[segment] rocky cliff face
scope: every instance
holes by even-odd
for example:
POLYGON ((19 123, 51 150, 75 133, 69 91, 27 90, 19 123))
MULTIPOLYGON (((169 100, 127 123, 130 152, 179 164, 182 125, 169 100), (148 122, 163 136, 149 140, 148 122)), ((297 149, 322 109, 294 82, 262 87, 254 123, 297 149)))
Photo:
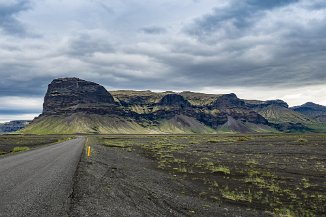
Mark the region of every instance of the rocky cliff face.
POLYGON ((183 96, 176 94, 168 94, 163 97, 158 104, 162 106, 174 106, 183 108, 187 107, 191 107, 191 104, 186 100, 185 100, 183 96))
POLYGON ((89 111, 93 113, 97 110, 100 112, 107 107, 111 107, 117 105, 113 98, 111 94, 102 86, 98 84, 92 82, 86 81, 76 78, 60 78, 54 80, 49 84, 47 92, 44 99, 43 110, 43 115, 55 114, 70 113, 78 111, 89 111))
POLYGON ((189 92, 185 92, 178 94, 171 92, 159 93, 155 93, 148 91, 123 91, 115 92, 116 102, 110 93, 105 90, 101 85, 76 78, 62 78, 53 80, 49 86, 45 97, 43 115, 49 115, 72 114, 78 112, 89 114, 110 115, 118 115, 125 118, 131 118, 139 122, 147 121, 155 123, 181 115, 192 117, 204 124, 215 129, 224 124, 228 121, 229 116, 239 121, 257 124, 268 124, 267 120, 257 113, 247 108, 245 101, 238 98, 235 94, 217 95, 208 95, 189 92), (192 104, 184 97, 186 97, 197 103, 192 104))
POLYGON ((245 106, 245 101, 240 99, 233 93, 229 94, 226 94, 219 97, 213 102, 212 107, 215 108, 223 109, 230 108, 244 108, 245 106))
POLYGON ((32 126, 25 132, 47 132, 52 130, 44 130, 44 128, 52 125, 48 122, 55 122, 58 130, 67 129, 63 125, 69 126, 69 133, 73 132, 76 127, 79 131, 80 119, 88 122, 81 124, 87 128, 86 132, 119 132, 120 128, 128 132, 134 132, 137 127, 137 132, 165 132, 162 125, 169 128, 169 130, 182 126, 184 131, 189 133, 189 129, 196 129, 196 132, 200 131, 198 127, 203 126, 202 132, 217 132, 220 128, 236 130, 241 128, 241 132, 260 132, 259 129, 267 129, 271 126, 280 130, 289 129, 284 124, 296 130, 302 125, 291 125, 292 120, 302 120, 298 118, 293 118, 296 114, 292 114, 294 111, 290 110, 285 102, 280 100, 262 101, 251 101, 239 99, 235 94, 228 94, 220 95, 189 92, 173 93, 175 92, 167 92, 157 93, 149 91, 131 91, 125 90, 108 92, 104 87, 98 84, 76 78, 62 78, 53 80, 49 85, 44 102, 43 115, 37 120, 33 121, 32 126), (280 112, 287 115, 288 110, 292 112, 290 118, 286 119, 285 123, 278 123, 278 125, 269 122, 269 118, 273 120, 279 117, 285 118, 274 114, 280 112), (183 117, 182 119, 192 124, 186 124, 177 117, 183 117), (271 109, 276 107, 281 109, 271 109))

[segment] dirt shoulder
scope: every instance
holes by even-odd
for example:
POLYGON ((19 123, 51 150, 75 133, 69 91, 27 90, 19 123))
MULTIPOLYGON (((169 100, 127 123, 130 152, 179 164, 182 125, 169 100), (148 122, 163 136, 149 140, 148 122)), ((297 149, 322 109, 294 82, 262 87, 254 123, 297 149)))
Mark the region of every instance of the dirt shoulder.
POLYGON ((151 160, 136 152, 114 147, 107 147, 100 145, 92 145, 92 152, 91 157, 87 158, 84 151, 75 176, 75 184, 72 196, 72 202, 70 212, 70 216, 134 216, 208 216, 270 216, 270 214, 247 209, 243 207, 227 206, 212 202, 200 197, 195 193, 196 187, 193 183, 158 169, 155 161, 151 160))

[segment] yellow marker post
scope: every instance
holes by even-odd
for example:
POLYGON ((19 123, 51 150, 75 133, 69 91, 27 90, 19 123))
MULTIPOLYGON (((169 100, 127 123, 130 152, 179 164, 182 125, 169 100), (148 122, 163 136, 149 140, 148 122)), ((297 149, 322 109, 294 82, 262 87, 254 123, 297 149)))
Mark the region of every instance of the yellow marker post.
POLYGON ((92 147, 88 146, 87 153, 88 157, 90 157, 91 148, 92 147))

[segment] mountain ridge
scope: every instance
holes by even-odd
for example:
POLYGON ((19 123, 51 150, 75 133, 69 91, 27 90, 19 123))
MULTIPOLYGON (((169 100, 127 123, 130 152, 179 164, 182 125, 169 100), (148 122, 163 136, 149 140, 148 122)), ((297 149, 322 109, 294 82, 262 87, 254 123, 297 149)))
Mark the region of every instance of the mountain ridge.
POLYGON ((25 133, 244 133, 249 132, 253 133, 283 131, 287 132, 296 131, 309 131, 310 129, 304 125, 306 119, 305 115, 292 110, 287 103, 281 100, 274 100, 264 101, 239 99, 234 93, 226 94, 208 94, 185 91, 178 93, 170 91, 162 92, 124 90, 108 91, 102 86, 96 83, 76 78, 59 78, 53 80, 48 86, 43 105, 43 113, 26 128, 20 132, 25 133), (271 109, 278 115, 269 116, 271 109), (51 123, 56 126, 51 128, 51 123), (283 114, 291 118, 285 118, 283 114), (285 121, 277 121, 281 118, 285 121))

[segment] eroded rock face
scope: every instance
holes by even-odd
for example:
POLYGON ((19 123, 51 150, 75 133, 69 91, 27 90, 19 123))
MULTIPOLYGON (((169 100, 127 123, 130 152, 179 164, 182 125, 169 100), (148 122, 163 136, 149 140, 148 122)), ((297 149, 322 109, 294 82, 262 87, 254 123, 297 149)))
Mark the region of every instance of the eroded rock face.
MULTIPOLYGON (((209 127, 216 129, 225 124, 232 118, 236 123, 265 125, 273 127, 280 130, 298 130, 303 126, 290 124, 287 126, 271 124, 259 113, 259 109, 271 106, 275 106, 288 108, 287 104, 281 100, 262 101, 256 100, 243 100, 238 98, 235 94, 215 95, 207 95, 198 93, 184 92, 180 94, 169 92, 156 93, 148 91, 117 91, 113 97, 104 87, 98 84, 76 78, 60 78, 52 81, 48 87, 43 106, 43 116, 60 115, 70 115, 75 113, 105 115, 106 116, 113 116, 117 119, 134 121, 145 127, 150 126, 157 126, 162 121, 169 120, 178 116, 184 116, 192 118, 209 127)), ((313 106, 308 104, 309 108, 313 106)))
POLYGON ((182 96, 177 94, 170 94, 166 95, 160 100, 159 105, 166 106, 170 106, 185 107, 189 107, 191 106, 189 102, 182 96))
POLYGON ((226 94, 219 97, 213 102, 212 107, 215 108, 223 109, 228 108, 243 108, 246 106, 244 100, 239 99, 234 93, 230 93, 232 94, 226 94))
POLYGON ((47 93, 44 100, 43 109, 43 114, 50 114, 67 113, 79 110, 84 110, 91 109, 95 106, 102 107, 116 105, 114 99, 110 93, 102 86, 98 84, 92 82, 86 81, 76 78, 60 78, 54 80, 49 84, 47 93))

